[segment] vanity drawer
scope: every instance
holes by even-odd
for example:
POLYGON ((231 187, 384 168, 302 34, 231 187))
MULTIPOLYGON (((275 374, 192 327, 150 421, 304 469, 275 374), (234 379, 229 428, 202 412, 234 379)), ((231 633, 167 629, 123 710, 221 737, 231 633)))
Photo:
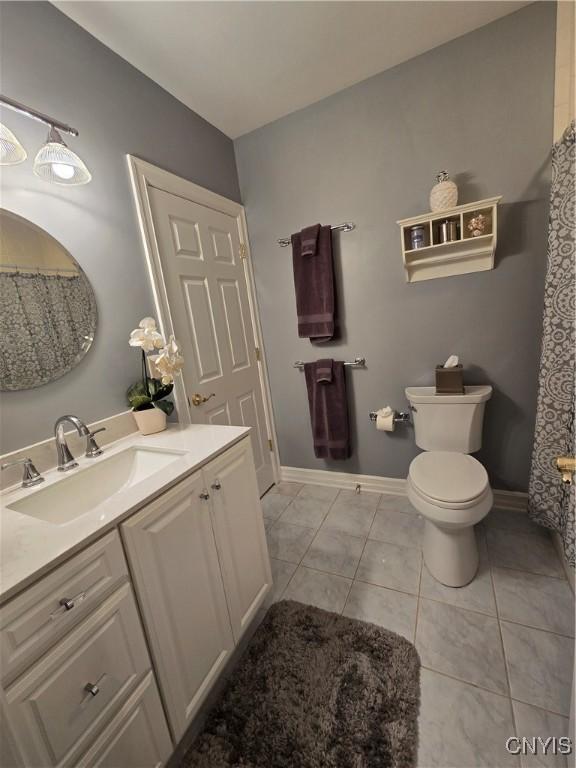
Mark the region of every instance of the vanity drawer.
POLYGON ((78 757, 96 738, 150 669, 150 662, 131 586, 124 584, 53 649, 5 691, 5 710, 27 768, 74 765, 78 757))
POLYGON ((77 763, 75 768, 143 768, 160 768, 171 754, 173 747, 158 691, 152 672, 150 672, 117 714, 112 722, 77 763))
POLYGON ((10 683, 52 645, 100 603, 111 591, 128 578, 127 567, 118 533, 113 531, 41 579, 0 609, 0 652, 2 679, 5 684, 10 683))

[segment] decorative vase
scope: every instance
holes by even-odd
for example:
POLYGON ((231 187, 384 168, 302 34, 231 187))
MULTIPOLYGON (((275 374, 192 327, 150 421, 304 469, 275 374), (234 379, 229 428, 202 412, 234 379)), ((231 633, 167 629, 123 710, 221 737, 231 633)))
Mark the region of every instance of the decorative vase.
POLYGON ((154 407, 146 410, 136 411, 132 411, 139 430, 142 435, 147 435, 160 432, 166 429, 166 413, 158 408, 154 407))
POLYGON ((456 207, 458 200, 458 189, 456 185, 449 177, 447 171, 442 171, 437 176, 437 183, 432 189, 430 193, 430 208, 432 212, 447 210, 456 207))

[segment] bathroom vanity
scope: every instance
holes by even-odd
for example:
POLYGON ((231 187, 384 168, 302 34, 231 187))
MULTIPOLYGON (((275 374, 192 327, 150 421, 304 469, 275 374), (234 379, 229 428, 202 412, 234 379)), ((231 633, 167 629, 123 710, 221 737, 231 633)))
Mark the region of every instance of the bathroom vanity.
POLYGON ((79 468, 69 473, 49 472, 43 485, 3 494, 0 599, 1 704, 0 765, 24 768, 55 766, 116 766, 142 768, 163 765, 186 730, 261 605, 272 583, 249 431, 244 428, 197 425, 181 429, 175 427, 153 437, 131 436, 112 445, 97 459, 79 459, 79 468))

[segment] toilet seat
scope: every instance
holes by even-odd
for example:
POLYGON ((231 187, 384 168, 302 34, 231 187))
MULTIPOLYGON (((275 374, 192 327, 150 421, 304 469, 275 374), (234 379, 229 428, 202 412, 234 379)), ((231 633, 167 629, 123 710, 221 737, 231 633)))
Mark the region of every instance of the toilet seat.
POLYGON ((488 476, 482 464, 470 455, 455 452, 429 451, 419 455, 410 463, 409 478, 413 491, 425 501, 434 506, 449 509, 465 509, 476 506, 490 490, 488 476))

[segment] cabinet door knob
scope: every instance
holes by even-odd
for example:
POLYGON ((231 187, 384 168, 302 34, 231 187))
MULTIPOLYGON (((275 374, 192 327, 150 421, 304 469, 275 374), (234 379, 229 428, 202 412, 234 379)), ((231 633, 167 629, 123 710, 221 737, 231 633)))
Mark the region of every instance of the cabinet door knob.
POLYGON ((95 696, 99 693, 100 689, 98 685, 90 683, 87 683, 84 688, 84 690, 91 694, 93 696, 95 696))
POLYGON ((66 611, 72 610, 75 606, 75 602, 74 599, 62 598, 59 602, 60 605, 63 606, 66 611))
POLYGON ((204 500, 208 500, 210 497, 209 493, 205 490, 199 494, 200 499, 204 500))
POLYGON ((223 487, 222 486, 219 480, 217 478, 214 483, 210 487, 215 490, 219 490, 223 487))

